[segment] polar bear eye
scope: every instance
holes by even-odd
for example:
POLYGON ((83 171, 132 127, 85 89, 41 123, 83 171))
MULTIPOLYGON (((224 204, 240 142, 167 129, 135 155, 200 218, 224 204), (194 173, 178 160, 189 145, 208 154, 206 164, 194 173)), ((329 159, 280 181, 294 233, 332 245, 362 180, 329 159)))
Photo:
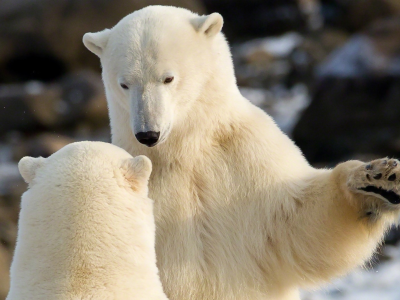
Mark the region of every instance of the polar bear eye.
POLYGON ((121 83, 120 86, 124 89, 129 89, 129 87, 125 84, 121 83))
POLYGON ((174 79, 174 77, 172 76, 165 78, 164 83, 165 84, 171 83, 174 79))

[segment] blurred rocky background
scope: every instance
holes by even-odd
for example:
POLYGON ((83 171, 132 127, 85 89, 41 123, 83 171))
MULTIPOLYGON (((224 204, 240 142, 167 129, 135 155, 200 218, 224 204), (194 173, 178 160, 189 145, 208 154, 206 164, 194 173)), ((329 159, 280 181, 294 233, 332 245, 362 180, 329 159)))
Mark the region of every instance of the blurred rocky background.
MULTIPOLYGON (((155 4, 181 6, 202 14, 216 11, 222 14, 225 20, 224 31, 230 41, 239 85, 244 96, 273 116, 279 126, 292 137, 312 164, 318 167, 331 167, 340 161, 352 158, 367 160, 383 156, 400 157, 400 0, 119 0, 0 0, 0 300, 5 298, 8 288, 8 270, 15 243, 20 197, 27 187, 17 171, 17 162, 24 156, 48 156, 70 142, 81 140, 95 140, 110 141, 106 100, 101 80, 99 59, 83 47, 81 40, 85 32, 93 32, 112 27, 125 15, 144 6, 155 4)), ((400 252, 395 246, 400 239, 400 234, 393 228, 385 243, 393 245, 380 252, 381 268, 389 263, 392 271, 400 252)), ((345 298, 347 294, 329 291, 319 298, 319 293, 305 293, 305 299, 400 299, 400 287, 388 296, 345 298)), ((368 276, 351 278, 352 286, 371 287, 368 276)))

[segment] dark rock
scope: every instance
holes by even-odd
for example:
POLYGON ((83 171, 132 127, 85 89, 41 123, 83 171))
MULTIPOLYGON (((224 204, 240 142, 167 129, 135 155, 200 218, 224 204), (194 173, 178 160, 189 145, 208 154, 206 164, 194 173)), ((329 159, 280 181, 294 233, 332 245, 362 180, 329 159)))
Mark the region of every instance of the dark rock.
POLYGON ((306 19, 300 8, 297 0, 268 0, 270 1, 258 0, 249 1, 241 0, 204 0, 204 4, 209 12, 214 11, 221 13, 224 18, 224 31, 227 35, 230 41, 239 40, 245 38, 261 36, 278 35, 290 30, 301 30, 306 28, 306 19))
POLYGON ((395 245, 400 241, 400 228, 397 226, 393 226, 389 231, 385 238, 385 242, 386 244, 395 245))
POLYGON ((253 38, 262 36, 279 35, 288 31, 309 32, 321 30, 323 25, 326 25, 353 33, 364 29, 372 23, 378 20, 398 15, 400 12, 400 1, 396 0, 271 0, 267 1, 259 0, 248 1, 244 0, 203 0, 208 11, 217 11, 223 15, 225 21, 224 30, 231 41, 240 40, 244 38, 253 38))
POLYGON ((62 91, 61 98, 63 103, 58 112, 64 114, 58 122, 61 124, 75 124, 76 122, 84 120, 96 127, 105 126, 109 124, 107 103, 104 92, 104 87, 101 79, 99 75, 92 72, 78 72, 80 73, 71 74, 65 77, 59 82, 62 91))
POLYGON ((135 1, 113 0, 100 0, 96 1, 90 0, 38 0, 34 1, 18 0, 1 0, 0 7, 0 80, 10 82, 31 80, 52 81, 60 77, 67 72, 78 70, 82 68, 90 68, 99 72, 100 68, 98 59, 83 46, 82 39, 84 33, 97 31, 112 27, 123 17, 136 10, 152 4, 171 5, 183 7, 203 14, 204 10, 199 0, 158 0, 154 1, 146 0, 135 1))
POLYGON ((346 13, 346 17, 345 22, 349 29, 353 31, 357 31, 365 29, 365 27, 378 20, 383 19, 397 15, 400 11, 398 6, 395 2, 397 1, 367 0, 352 0, 347 2, 346 13))
POLYGON ((15 130, 23 132, 33 132, 45 129, 61 129, 76 125, 79 122, 88 122, 94 127, 104 126, 108 124, 108 115, 106 101, 103 87, 100 76, 91 72, 79 72, 81 73, 71 74, 64 77, 58 82, 50 84, 45 84, 38 82, 29 82, 25 84, 4 85, 0 86, 0 137, 11 130, 15 130))
POLYGON ((291 32, 280 36, 274 37, 255 39, 238 45, 233 48, 233 54, 237 75, 238 84, 243 86, 248 85, 255 87, 264 87, 279 83, 291 72, 292 68, 291 55, 304 41, 304 37, 297 33, 291 32))
POLYGON ((294 140, 303 151, 308 159, 315 163, 325 161, 337 161, 347 158, 356 153, 368 153, 380 156, 399 156, 400 114, 400 23, 399 18, 376 23, 367 30, 365 34, 357 35, 341 48, 333 53, 325 62, 320 65, 317 72, 318 80, 311 105, 305 110, 293 133, 294 140))
POLYGON ((10 281, 9 283, 9 272, 12 256, 12 255, 5 247, 0 244, 0 298, 1 300, 6 299, 8 293, 10 281))
POLYGON ((339 0, 322 0, 321 2, 322 6, 321 11, 325 24, 329 26, 344 29, 350 32, 357 32, 364 29, 372 23, 378 20, 398 15, 400 11, 400 2, 397 0, 349 0, 345 1, 339 0))
POLYGON ((339 78, 331 77, 323 78, 319 83, 311 104, 303 113, 293 132, 294 141, 303 151, 306 157, 313 163, 327 161, 338 161, 349 157, 355 153, 371 153, 382 156, 399 156, 399 149, 395 146, 395 142, 400 133, 399 119, 400 115, 400 107, 398 103, 400 95, 400 77, 383 76, 383 77, 351 78, 339 78))
POLYGON ((309 87, 314 81, 314 72, 315 66, 323 62, 332 50, 343 45, 348 40, 348 35, 342 31, 329 29, 325 29, 313 34, 301 34, 294 32, 289 32, 279 36, 273 37, 261 38, 250 40, 244 43, 234 44, 232 48, 233 57, 236 71, 238 84, 242 86, 248 86, 264 88, 283 83, 289 87, 299 83, 306 83, 309 87))
POLYGON ((18 162, 22 157, 27 156, 37 157, 41 156, 46 158, 68 144, 77 141, 72 138, 60 134, 48 133, 42 133, 27 139, 23 139, 17 143, 12 145, 14 158, 18 162))
POLYGON ((17 226, 21 193, 26 190, 26 186, 18 172, 16 164, 2 164, 0 170, 0 299, 5 299, 8 292, 9 284, 9 270, 13 252, 15 247, 17 232, 17 226))

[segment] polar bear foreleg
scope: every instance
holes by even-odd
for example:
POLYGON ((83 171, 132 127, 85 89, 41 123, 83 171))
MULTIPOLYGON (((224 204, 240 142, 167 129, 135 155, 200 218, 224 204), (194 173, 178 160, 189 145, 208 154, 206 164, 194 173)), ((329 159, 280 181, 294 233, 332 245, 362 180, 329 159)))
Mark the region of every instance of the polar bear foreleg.
POLYGON ((301 198, 301 205, 294 219, 295 227, 290 241, 295 245, 291 248, 298 262, 296 266, 301 283, 308 285, 319 283, 344 274, 357 266, 364 264, 370 258, 382 239, 386 230, 397 220, 400 209, 400 163, 393 159, 380 159, 367 163, 356 161, 349 161, 340 164, 332 170, 322 171, 310 180, 301 198))

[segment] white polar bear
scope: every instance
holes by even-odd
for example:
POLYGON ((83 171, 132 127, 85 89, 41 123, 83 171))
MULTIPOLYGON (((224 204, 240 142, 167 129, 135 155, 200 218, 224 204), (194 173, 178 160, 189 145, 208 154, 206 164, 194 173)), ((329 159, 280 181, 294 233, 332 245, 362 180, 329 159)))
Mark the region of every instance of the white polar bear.
POLYGON ((154 246, 155 238, 155 230, 152 201, 147 196, 147 184, 151 169, 151 161, 143 156, 134 158, 125 151, 113 145, 100 142, 80 142, 68 145, 46 159, 40 158, 24 157, 19 164, 20 173, 29 184, 29 189, 22 197, 17 243, 11 269, 11 286, 7 300, 30 300, 57 299, 61 300, 86 299, 106 300, 115 299, 126 300, 141 299, 166 300, 158 275, 154 246))
POLYGON ((312 168, 295 145, 276 125, 270 117, 243 97, 237 87, 229 48, 222 33, 223 18, 217 13, 206 16, 199 16, 187 10, 173 7, 151 6, 128 15, 112 28, 96 33, 86 33, 83 40, 87 48, 100 57, 109 108, 113 142, 133 155, 146 154, 153 162, 153 172, 149 182, 150 197, 155 200, 156 238, 156 250, 161 279, 167 296, 172 300, 299 299, 298 288, 320 284, 345 273, 369 259, 389 225, 394 222, 398 214, 400 169, 396 160, 379 160, 367 165, 358 161, 350 161, 339 165, 332 170, 312 168))

